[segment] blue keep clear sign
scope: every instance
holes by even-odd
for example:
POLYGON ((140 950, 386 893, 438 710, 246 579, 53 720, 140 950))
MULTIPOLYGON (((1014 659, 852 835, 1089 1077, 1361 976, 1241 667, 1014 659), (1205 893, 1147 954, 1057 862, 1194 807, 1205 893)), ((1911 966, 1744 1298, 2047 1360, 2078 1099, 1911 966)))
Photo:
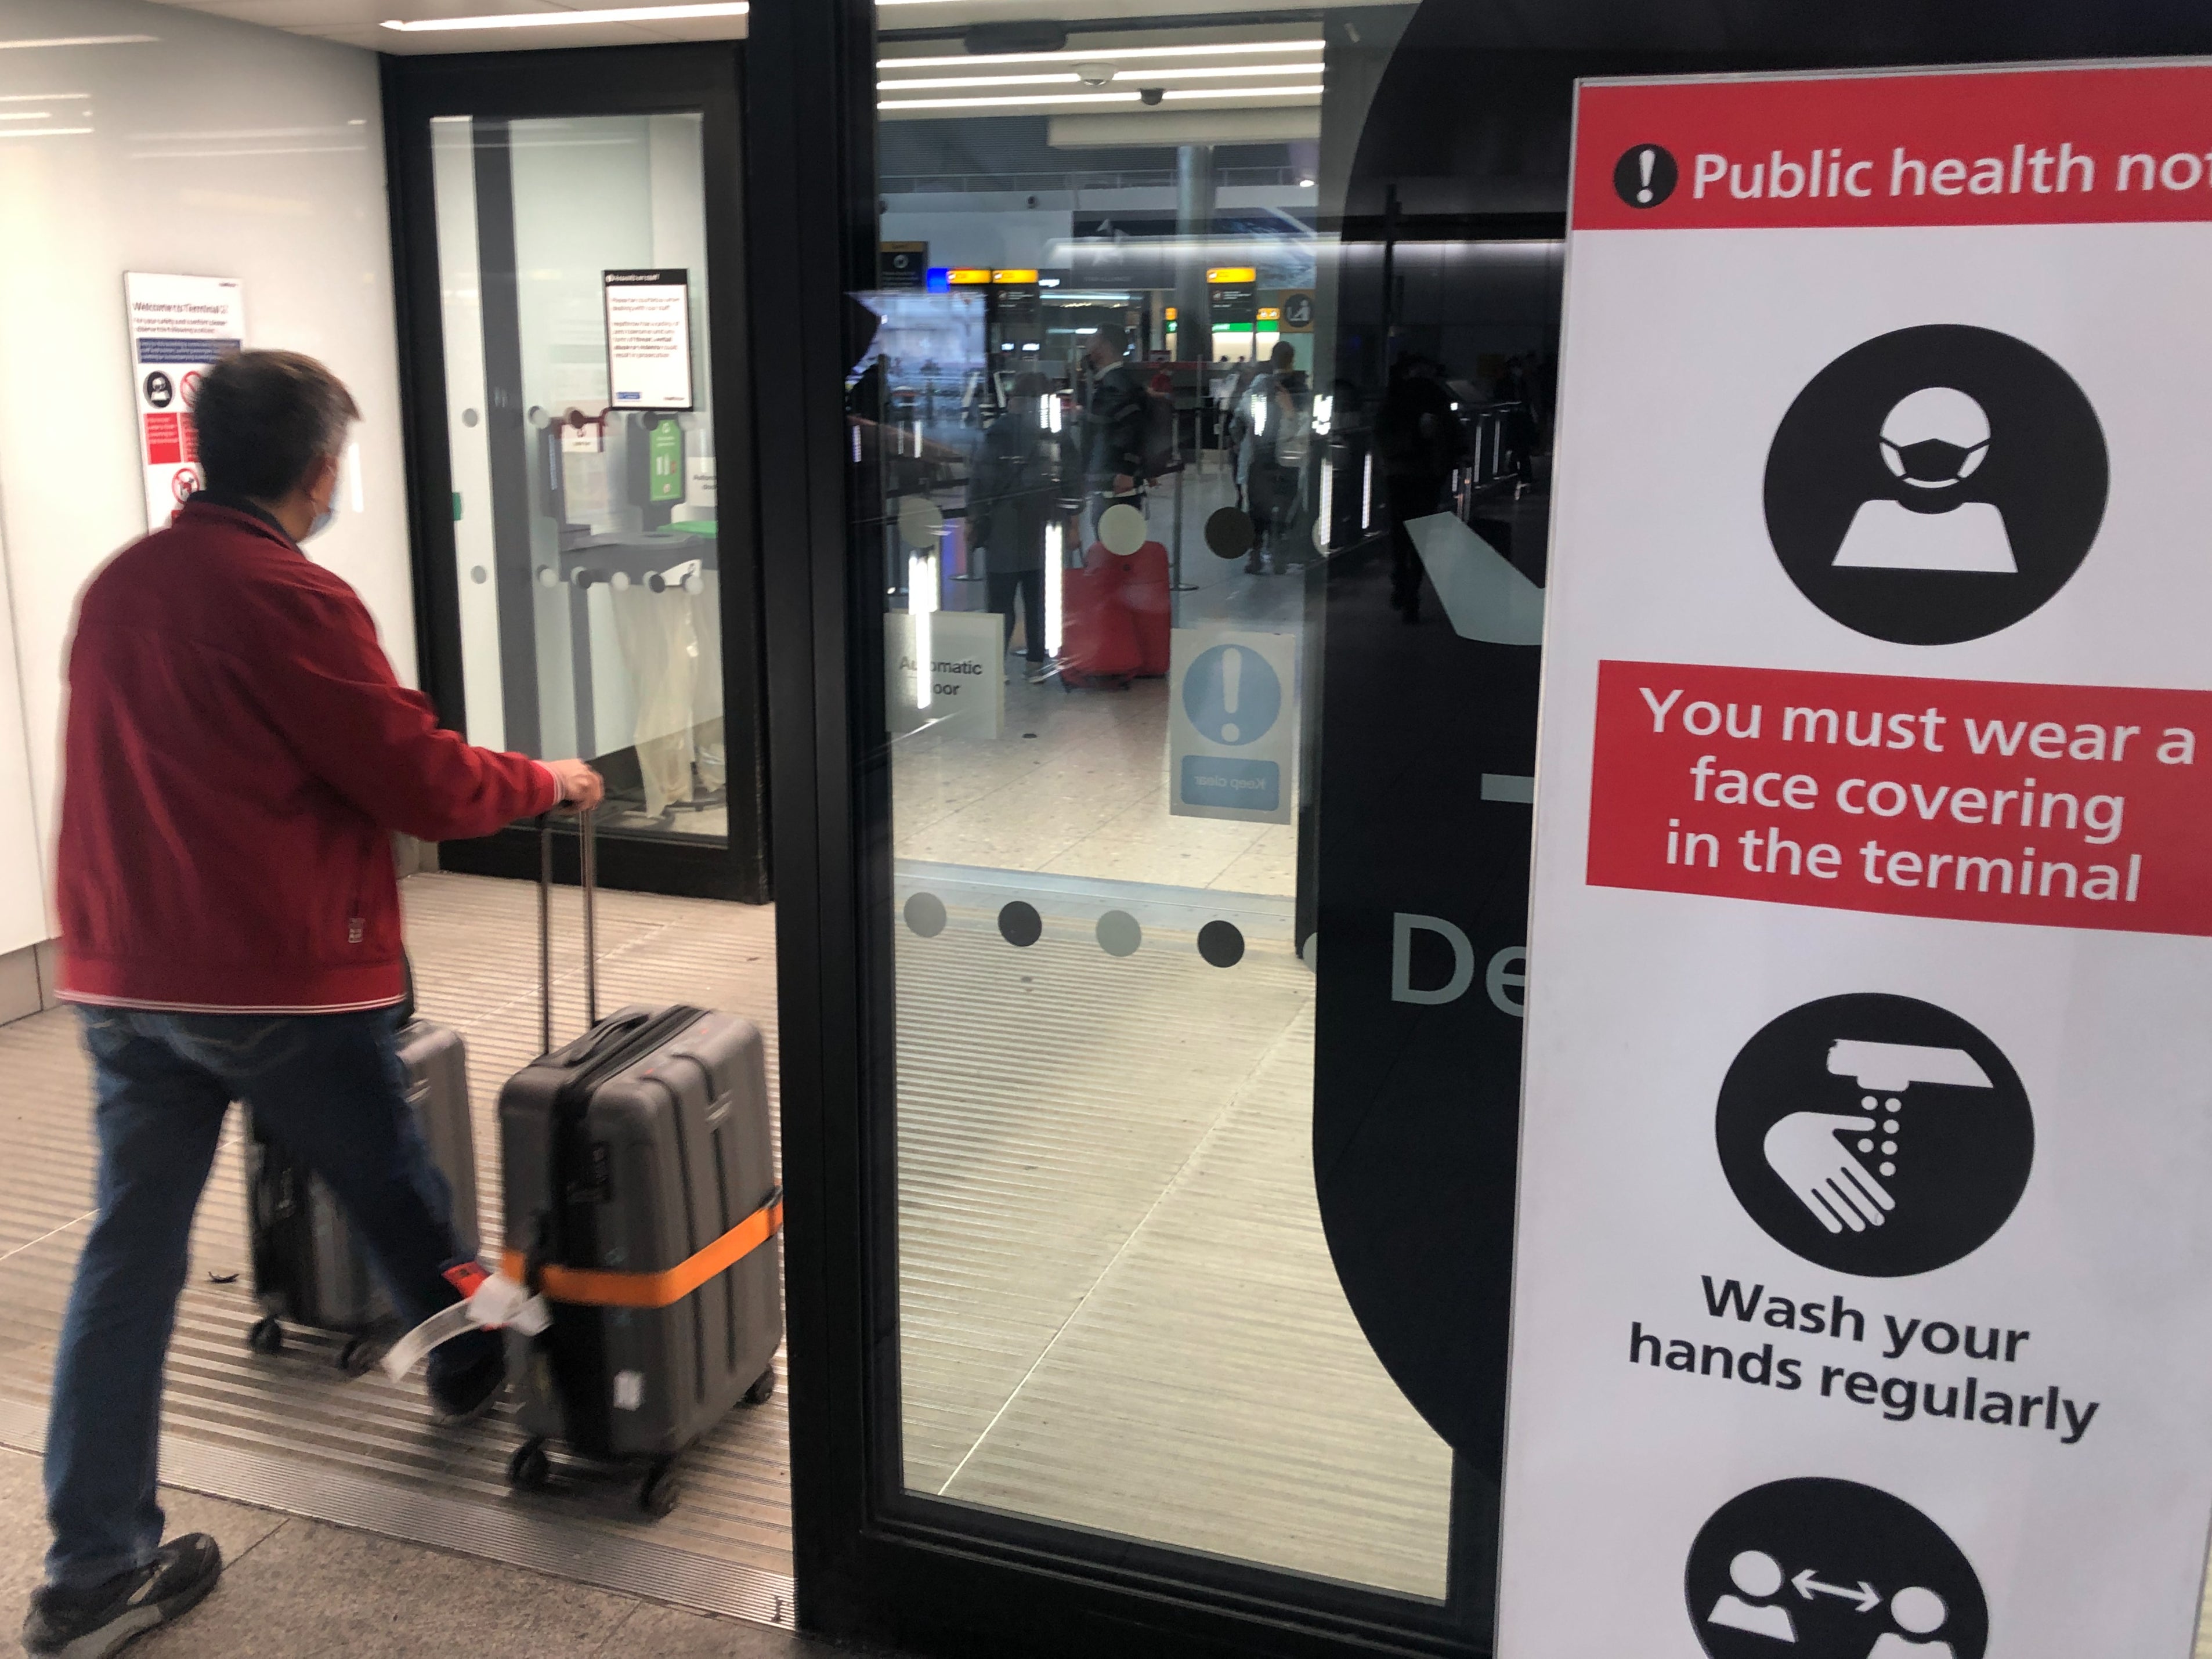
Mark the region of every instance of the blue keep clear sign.
POLYGON ((1200 626, 1173 631, 1170 655, 1170 772, 1172 783, 1171 812, 1179 815, 1288 823, 1292 814, 1297 717, 1294 635, 1200 626))

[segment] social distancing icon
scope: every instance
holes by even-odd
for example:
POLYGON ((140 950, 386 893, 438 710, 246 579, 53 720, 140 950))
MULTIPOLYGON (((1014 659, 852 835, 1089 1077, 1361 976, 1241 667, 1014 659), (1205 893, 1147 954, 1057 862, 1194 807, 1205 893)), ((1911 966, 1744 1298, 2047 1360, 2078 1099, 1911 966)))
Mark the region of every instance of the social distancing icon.
POLYGON ((1715 1133, 1724 1173, 1747 1214, 1778 1243, 1822 1267, 1869 1276, 1911 1275, 1948 1265, 1980 1247, 2006 1222, 2025 1188, 2033 1156, 2033 1119, 2024 1087, 1997 1046, 1963 1018, 1910 997, 1862 993, 1824 999, 1778 1016, 1748 1042, 1731 1066, 1721 1089, 1715 1133))
POLYGON ((1775 1481, 1740 1494, 1711 1516, 1692 1545, 1686 1571, 1686 1596, 1693 1628, 1711 1659, 1984 1659, 1990 1617, 1978 1576, 1952 1539, 1917 1509, 1887 1492, 1844 1480, 1808 1478, 1775 1481))

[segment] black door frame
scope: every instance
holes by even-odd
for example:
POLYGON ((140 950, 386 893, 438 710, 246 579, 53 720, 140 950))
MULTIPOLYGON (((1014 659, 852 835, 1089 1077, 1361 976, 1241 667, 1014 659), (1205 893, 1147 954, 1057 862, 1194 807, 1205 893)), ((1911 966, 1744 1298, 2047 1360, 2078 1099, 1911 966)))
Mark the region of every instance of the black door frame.
MULTIPOLYGON (((599 879, 613 887, 764 902, 771 896, 766 678, 752 437, 751 331, 748 303, 743 44, 714 42, 693 45, 382 58, 381 76, 401 360, 402 421, 408 478, 418 651, 425 688, 447 725, 466 732, 434 191, 428 123, 435 115, 464 115, 489 119, 696 112, 702 115, 710 349, 717 453, 717 553, 729 811, 727 846, 695 845, 687 838, 599 837, 599 879)), ((441 846, 444 868, 533 878, 538 865, 535 832, 513 828, 489 837, 441 846)), ((562 836, 562 865, 574 865, 574 837, 562 836)))

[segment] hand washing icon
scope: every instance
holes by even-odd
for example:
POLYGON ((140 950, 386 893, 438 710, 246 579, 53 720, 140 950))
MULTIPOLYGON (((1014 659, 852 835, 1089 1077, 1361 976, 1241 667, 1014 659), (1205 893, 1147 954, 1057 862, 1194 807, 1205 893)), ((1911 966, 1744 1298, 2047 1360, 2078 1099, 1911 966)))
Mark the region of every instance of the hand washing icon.
POLYGON ((1838 1040, 1830 1048, 1826 1065, 1831 1074, 1855 1078, 1862 1088, 1889 1093, 1886 1100, 1871 1092, 1863 1096, 1860 1115, 1816 1110, 1792 1111, 1768 1129, 1763 1146, 1766 1162, 1832 1235, 1881 1226, 1897 1203, 1881 1181, 1896 1175, 1905 1103, 1904 1094, 1914 1083, 1939 1083, 1988 1089, 1993 1085, 1984 1071, 1964 1050, 1876 1042, 1838 1040), (1838 1136, 1879 1129, 1880 1141, 1870 1133, 1855 1141, 1857 1152, 1881 1159, 1870 1170, 1838 1136))
POLYGON ((2033 1158, 2034 1123, 2024 1087, 2002 1050, 1960 1016, 1923 1000, 1880 994, 1853 994, 1810 1002, 1773 1018, 1740 1050, 1721 1087, 1715 1133, 1724 1175, 1743 1209, 1770 1237, 1803 1258, 1839 1271, 1875 1277, 1930 1272, 1977 1249, 2002 1226, 2023 1193, 2033 1158))

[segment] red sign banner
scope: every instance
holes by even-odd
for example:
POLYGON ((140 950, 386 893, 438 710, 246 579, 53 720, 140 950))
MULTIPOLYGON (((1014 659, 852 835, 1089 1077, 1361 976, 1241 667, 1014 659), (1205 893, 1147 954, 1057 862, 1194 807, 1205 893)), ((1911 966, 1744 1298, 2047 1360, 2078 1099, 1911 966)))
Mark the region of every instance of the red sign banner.
POLYGON ((1590 884, 1980 921, 2212 936, 2212 769, 2198 765, 2200 738, 2212 732, 2212 692, 1950 680, 1605 660, 1601 663, 1586 872, 1590 884))
POLYGON ((1968 73, 1589 85, 1580 90, 1572 223, 1579 230, 2159 222, 2212 220, 2212 64, 2052 69, 1968 73))

